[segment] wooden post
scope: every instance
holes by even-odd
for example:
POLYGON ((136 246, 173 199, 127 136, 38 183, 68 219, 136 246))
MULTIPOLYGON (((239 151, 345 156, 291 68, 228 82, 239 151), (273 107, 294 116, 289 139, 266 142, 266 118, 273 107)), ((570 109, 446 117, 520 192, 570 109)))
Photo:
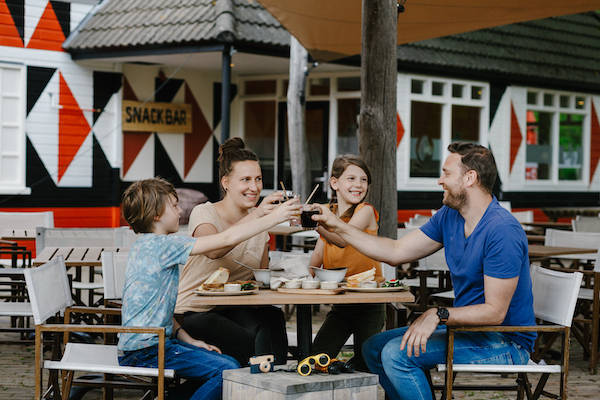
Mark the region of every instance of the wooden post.
POLYGON ((287 94, 288 136, 289 149, 292 177, 292 185, 291 189, 300 195, 302 201, 305 201, 311 190, 311 182, 308 147, 305 130, 305 93, 307 69, 307 52, 297 40, 291 35, 290 57, 289 84, 287 94))
POLYGON ((397 0, 363 0, 362 7, 361 93, 360 130, 359 146, 361 155, 366 162, 372 174, 372 182, 367 200, 380 212, 379 235, 396 239, 397 225, 397 191, 396 168, 396 93, 397 71, 396 46, 397 16, 397 0))

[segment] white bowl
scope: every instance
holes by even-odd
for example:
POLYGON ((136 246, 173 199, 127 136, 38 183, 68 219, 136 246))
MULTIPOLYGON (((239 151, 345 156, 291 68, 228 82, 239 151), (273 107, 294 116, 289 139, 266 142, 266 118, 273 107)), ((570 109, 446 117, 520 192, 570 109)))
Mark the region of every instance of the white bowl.
POLYGON ((301 287, 301 281, 297 279, 293 279, 286 282, 285 283, 285 287, 288 288, 293 289, 297 289, 301 287))
POLYGON ((317 279, 322 282, 326 281, 330 281, 339 283, 339 282, 343 281, 347 271, 347 268, 343 267, 345 268, 328 269, 316 268, 312 268, 315 273, 317 279))
POLYGON ((316 280, 303 280, 302 283, 302 288, 305 289, 318 289, 320 285, 320 281, 316 280))
POLYGON ((321 289, 337 289, 338 287, 338 282, 328 281, 324 281, 322 282, 321 283, 321 289))
POLYGON ((233 284, 224 284, 224 292, 234 292, 241 291, 241 285, 236 283, 231 283, 233 284))
POLYGON ((254 269, 254 276, 256 280, 262 283, 264 284, 262 285, 268 286, 270 282, 271 275, 271 271, 268 269, 254 269))

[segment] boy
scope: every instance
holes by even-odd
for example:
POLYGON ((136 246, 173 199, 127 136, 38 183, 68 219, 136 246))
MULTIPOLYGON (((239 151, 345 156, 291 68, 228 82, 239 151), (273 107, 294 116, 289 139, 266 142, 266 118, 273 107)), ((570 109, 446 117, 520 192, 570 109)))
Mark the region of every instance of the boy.
MULTIPOLYGON (((239 368, 237 361, 231 357, 222 354, 218 348, 189 336, 173 318, 178 288, 179 264, 185 264, 188 256, 201 254, 234 245, 299 213, 301 206, 297 200, 291 200, 273 209, 269 214, 213 235, 196 238, 168 234, 178 231, 180 210, 178 206, 178 198, 174 188, 170 183, 160 178, 155 178, 135 182, 124 192, 122 204, 124 218, 136 233, 145 233, 136 240, 130 251, 123 294, 122 318, 124 326, 154 326, 165 327, 168 339, 165 344, 165 368, 174 369, 178 375, 196 386, 191 399, 220 399, 222 390, 222 370, 239 368)), ((119 335, 119 365, 125 365, 156 368, 158 364, 158 339, 156 335, 123 333, 119 335)))

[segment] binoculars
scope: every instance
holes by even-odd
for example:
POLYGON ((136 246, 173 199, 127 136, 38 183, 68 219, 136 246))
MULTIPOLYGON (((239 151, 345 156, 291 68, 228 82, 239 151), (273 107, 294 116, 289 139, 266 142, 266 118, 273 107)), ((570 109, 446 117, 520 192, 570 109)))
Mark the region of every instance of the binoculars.
POLYGON ((317 368, 322 370, 327 368, 331 361, 330 357, 324 353, 319 354, 307 357, 301 361, 298 365, 297 370, 298 374, 302 376, 306 376, 310 375, 313 370, 317 368))

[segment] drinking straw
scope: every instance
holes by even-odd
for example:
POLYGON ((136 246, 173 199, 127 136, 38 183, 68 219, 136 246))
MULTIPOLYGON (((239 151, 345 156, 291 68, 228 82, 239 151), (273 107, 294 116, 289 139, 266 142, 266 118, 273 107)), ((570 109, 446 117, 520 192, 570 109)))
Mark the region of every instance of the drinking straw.
POLYGON ((280 181, 280 184, 283 190, 283 194, 286 201, 290 200, 289 199, 287 195, 287 191, 284 185, 283 181, 280 181))
POLYGON ((310 200, 316 191, 320 184, 318 183, 317 183, 314 188, 313 190, 307 199, 305 203, 306 204, 308 204, 310 200))

